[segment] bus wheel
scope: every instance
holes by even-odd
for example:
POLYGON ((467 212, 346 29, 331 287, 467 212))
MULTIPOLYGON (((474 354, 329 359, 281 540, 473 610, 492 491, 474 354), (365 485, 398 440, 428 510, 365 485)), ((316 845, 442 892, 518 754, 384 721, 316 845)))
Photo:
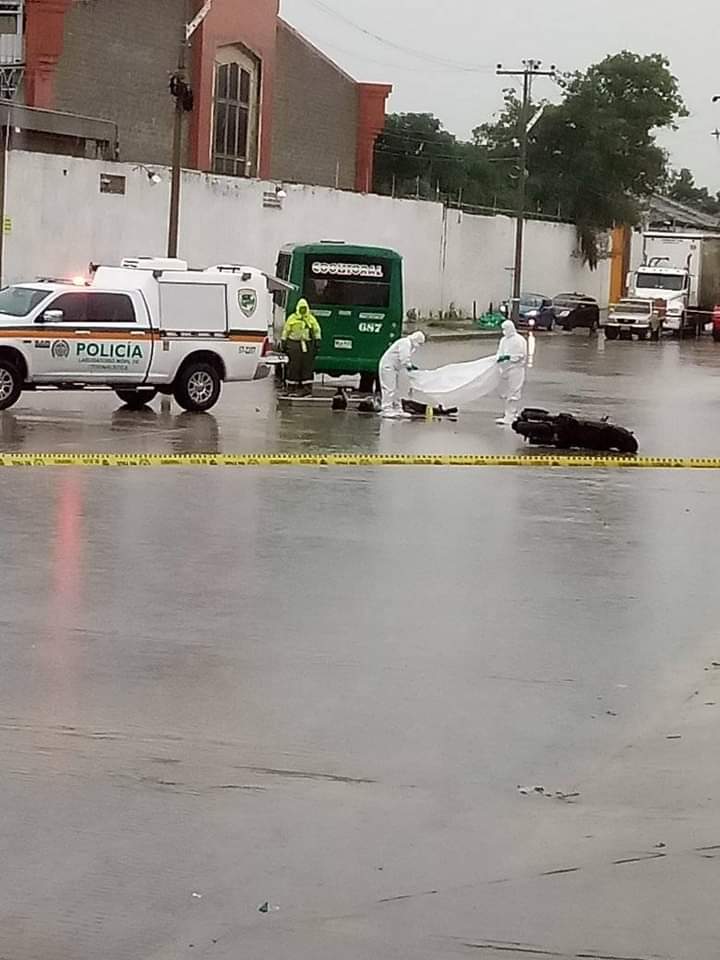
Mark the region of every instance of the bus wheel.
POLYGON ((375 391, 375 386, 377 378, 376 373, 369 373, 365 372, 360 375, 360 380, 359 389, 361 393, 368 394, 373 394, 375 391))

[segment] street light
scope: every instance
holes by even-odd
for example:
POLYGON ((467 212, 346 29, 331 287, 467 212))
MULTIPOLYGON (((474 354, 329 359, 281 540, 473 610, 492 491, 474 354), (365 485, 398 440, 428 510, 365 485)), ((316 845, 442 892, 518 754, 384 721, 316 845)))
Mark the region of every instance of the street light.
POLYGON ((144 164, 138 164, 133 167, 133 171, 137 171, 141 170, 144 171, 149 182, 154 185, 159 185, 162 181, 162 177, 157 172, 144 164))

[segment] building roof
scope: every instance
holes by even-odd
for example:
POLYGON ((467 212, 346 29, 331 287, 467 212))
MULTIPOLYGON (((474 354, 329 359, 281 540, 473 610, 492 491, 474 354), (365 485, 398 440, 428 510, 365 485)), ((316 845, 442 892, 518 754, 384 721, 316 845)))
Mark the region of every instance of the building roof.
POLYGON ((650 201, 648 218, 652 224, 661 221, 670 222, 673 226, 677 226, 715 231, 720 229, 720 217, 705 213, 685 204, 655 194, 650 201))
POLYGON ((352 83, 357 83, 358 81, 344 70, 338 64, 312 43, 302 34, 281 17, 277 17, 277 21, 279 27, 292 34, 292 36, 304 45, 316 56, 324 61, 336 71, 352 83))

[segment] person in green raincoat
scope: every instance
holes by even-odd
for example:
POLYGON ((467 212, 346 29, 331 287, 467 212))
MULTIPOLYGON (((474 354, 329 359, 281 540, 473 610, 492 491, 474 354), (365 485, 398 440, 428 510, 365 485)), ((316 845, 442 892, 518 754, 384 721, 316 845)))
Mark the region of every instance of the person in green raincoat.
POLYGON ((290 361, 287 368, 286 377, 291 390, 296 388, 300 394, 311 393, 314 376, 314 366, 317 353, 322 337, 322 332, 319 322, 310 310, 307 300, 299 299, 295 311, 287 319, 282 332, 282 346, 290 361))

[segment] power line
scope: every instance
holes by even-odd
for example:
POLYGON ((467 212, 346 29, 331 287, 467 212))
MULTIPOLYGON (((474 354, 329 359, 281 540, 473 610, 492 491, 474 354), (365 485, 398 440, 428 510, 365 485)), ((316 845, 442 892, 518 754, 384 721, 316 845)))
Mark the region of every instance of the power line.
POLYGON ((434 139, 431 137, 423 137, 412 133, 385 129, 380 134, 381 138, 391 137, 402 140, 409 143, 413 143, 443 147, 459 146, 460 147, 475 147, 476 145, 471 141, 465 141, 456 139, 452 134, 446 133, 452 139, 434 139))
POLYGON ((500 157, 489 157, 481 155, 475 158, 461 155, 445 155, 421 152, 412 152, 402 150, 399 145, 386 147, 383 143, 378 143, 376 148, 377 152, 389 156, 401 157, 407 159, 424 160, 429 162, 437 160, 450 161, 464 164, 475 162, 499 163, 510 162, 518 164, 518 156, 500 157))
MULTIPOLYGON (((410 143, 427 144, 440 147, 448 147, 455 146, 465 149, 469 148, 480 151, 487 151, 488 147, 483 144, 477 144, 473 141, 469 140, 459 140, 452 134, 445 131, 452 140, 437 140, 430 137, 423 137, 410 132, 406 132, 385 129, 380 133, 380 138, 392 137, 410 143)), ((494 162, 498 162, 506 160, 518 160, 517 155, 510 157, 494 157, 488 156, 482 158, 494 162)))
POLYGON ((333 38, 322 41, 322 48, 333 55, 338 54, 359 58, 364 62, 408 73, 437 74, 447 73, 468 72, 465 67, 448 64, 438 64, 412 65, 394 60, 376 58, 354 49, 350 49, 338 45, 333 38))
POLYGON ((449 68, 465 72, 490 72, 494 71, 494 66, 486 64, 467 64, 445 58, 439 57, 426 51, 422 51, 388 39, 356 22, 333 8, 321 0, 306 0, 311 4, 355 30, 379 43, 410 56, 421 58, 425 63, 429 62, 449 68))

